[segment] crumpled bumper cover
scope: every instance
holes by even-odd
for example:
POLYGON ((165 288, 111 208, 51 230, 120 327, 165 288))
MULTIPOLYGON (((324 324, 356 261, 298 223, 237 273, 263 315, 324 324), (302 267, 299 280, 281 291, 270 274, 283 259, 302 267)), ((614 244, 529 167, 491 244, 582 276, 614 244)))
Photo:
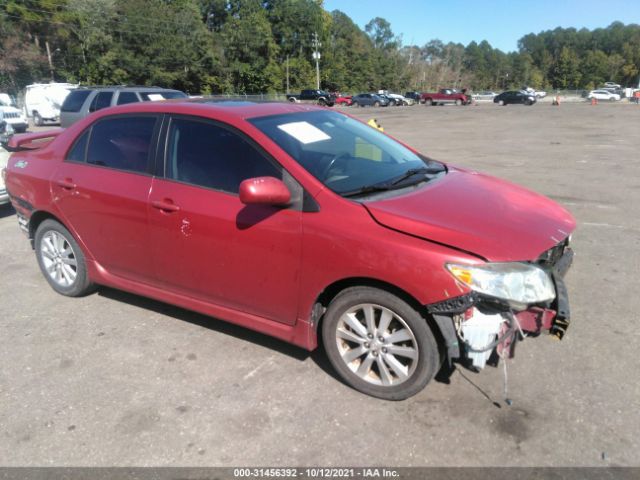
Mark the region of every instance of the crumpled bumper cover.
POLYGON ((507 338, 496 347, 498 354, 508 351, 512 357, 519 330, 527 335, 536 336, 545 330, 558 339, 563 339, 570 324, 570 308, 567 290, 563 278, 573 262, 574 253, 569 247, 565 247, 563 253, 548 270, 555 284, 556 298, 548 304, 531 306, 524 311, 514 311, 504 302, 472 292, 440 302, 425 306, 427 312, 431 314, 436 322, 444 338, 447 350, 447 355, 450 361, 462 357, 465 350, 465 344, 461 340, 458 327, 464 316, 474 308, 505 316, 505 325, 510 321, 515 320, 512 325, 514 333, 511 337, 507 338), (459 323, 456 327, 456 318, 459 323))

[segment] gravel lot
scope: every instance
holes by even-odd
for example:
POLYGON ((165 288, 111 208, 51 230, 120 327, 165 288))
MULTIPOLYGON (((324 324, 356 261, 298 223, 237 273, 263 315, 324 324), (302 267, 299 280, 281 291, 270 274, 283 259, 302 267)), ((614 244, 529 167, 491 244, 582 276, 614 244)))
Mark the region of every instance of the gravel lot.
POLYGON ((345 110, 365 119, 376 117, 389 133, 435 158, 504 177, 542 193, 567 206, 579 220, 574 239, 576 261, 567 278, 574 322, 562 343, 543 337, 523 342, 509 368, 510 408, 502 400, 502 369, 489 367, 479 374, 457 370, 448 383, 433 381, 425 391, 406 401, 394 403, 369 398, 346 387, 333 376, 322 352, 308 353, 265 336, 151 300, 108 289, 78 300, 55 295, 39 272, 35 258, 9 207, 0 211, 0 466, 156 466, 333 465, 449 466, 502 465, 575 466, 640 465, 640 384, 638 380, 639 302, 637 274, 640 270, 640 105, 576 104, 496 107, 492 105, 345 110))

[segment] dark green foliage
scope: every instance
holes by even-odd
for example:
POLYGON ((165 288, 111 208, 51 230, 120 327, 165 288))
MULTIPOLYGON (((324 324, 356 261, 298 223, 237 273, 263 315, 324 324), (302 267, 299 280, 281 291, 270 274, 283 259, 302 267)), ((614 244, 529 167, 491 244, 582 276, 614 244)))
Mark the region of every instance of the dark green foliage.
POLYGON ((484 41, 464 45, 433 40, 422 46, 404 45, 385 18, 375 17, 361 30, 344 12, 325 12, 322 0, 3 0, 0 4, 0 90, 15 93, 28 83, 51 80, 81 82, 87 84, 139 84, 178 88, 191 93, 245 93, 284 92, 287 87, 287 71, 290 91, 316 87, 312 35, 316 32, 321 43, 320 73, 322 88, 347 92, 387 89, 396 91, 435 89, 441 87, 466 87, 474 90, 516 88, 527 85, 537 88, 591 89, 611 80, 626 86, 638 85, 640 73, 640 26, 616 23, 595 30, 563 28, 523 36, 518 43, 518 52, 504 53, 484 41))

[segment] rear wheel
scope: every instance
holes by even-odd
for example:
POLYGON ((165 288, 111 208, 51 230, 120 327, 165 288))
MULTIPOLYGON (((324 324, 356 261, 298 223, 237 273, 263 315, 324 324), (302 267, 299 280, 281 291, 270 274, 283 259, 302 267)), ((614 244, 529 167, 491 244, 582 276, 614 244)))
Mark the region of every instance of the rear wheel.
POLYGON ((373 104, 374 107, 378 107, 380 106, 380 102, 377 101, 376 100, 373 104))
POLYGON ((424 318, 405 301, 386 291, 370 287, 353 287, 342 292, 332 301, 325 315, 322 331, 325 350, 332 365, 345 382, 357 390, 375 397, 391 400, 405 399, 421 391, 434 376, 440 365, 440 356, 435 338, 424 318))
POLYGON ((612 97, 609 99, 611 102, 615 102, 617 100, 613 97, 612 97))
POLYGON ((429 98, 427 98, 424 103, 425 103, 426 106, 430 106, 433 105, 433 100, 429 98))
POLYGON ((72 297, 85 295, 95 288, 89 278, 83 252, 69 231, 57 221, 49 219, 42 222, 37 229, 34 243, 38 263, 45 278, 55 291, 61 294, 72 297))
POLYGON ((357 101, 353 101, 351 104, 351 106, 355 107, 359 107, 357 106, 359 105, 357 101))
POLYGON ((318 105, 322 106, 326 106, 327 104, 326 100, 324 98, 320 98, 318 101, 318 105))
POLYGON ((42 116, 38 113, 40 112, 35 111, 34 113, 33 111, 34 124, 37 126, 42 126, 44 123, 42 116))

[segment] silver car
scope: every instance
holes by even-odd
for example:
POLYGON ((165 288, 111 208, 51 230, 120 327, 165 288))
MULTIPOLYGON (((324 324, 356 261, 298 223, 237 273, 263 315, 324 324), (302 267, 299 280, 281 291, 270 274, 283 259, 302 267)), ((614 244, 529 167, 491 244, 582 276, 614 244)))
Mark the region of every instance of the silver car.
POLYGON ((71 92, 66 98, 61 108, 60 119, 61 127, 66 128, 95 111, 112 106, 145 101, 152 101, 179 98, 187 98, 186 94, 178 90, 165 89, 157 87, 115 87, 81 87, 71 92))

